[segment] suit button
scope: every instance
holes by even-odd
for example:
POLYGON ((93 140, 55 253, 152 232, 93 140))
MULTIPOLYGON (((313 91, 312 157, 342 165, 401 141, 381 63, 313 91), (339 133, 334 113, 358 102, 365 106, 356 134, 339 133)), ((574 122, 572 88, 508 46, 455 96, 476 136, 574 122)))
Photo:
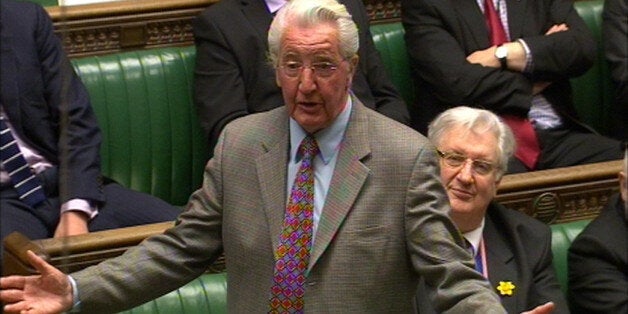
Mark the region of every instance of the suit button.
POLYGON ((317 282, 315 281, 310 281, 312 282, 307 282, 307 286, 313 286, 317 284, 317 282))

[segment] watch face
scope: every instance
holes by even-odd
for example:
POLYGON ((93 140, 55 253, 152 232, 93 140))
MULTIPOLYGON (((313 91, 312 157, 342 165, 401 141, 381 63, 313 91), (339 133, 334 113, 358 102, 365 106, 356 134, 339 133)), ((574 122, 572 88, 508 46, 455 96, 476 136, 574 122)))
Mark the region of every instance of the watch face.
POLYGON ((508 51, 506 47, 502 46, 500 46, 496 48, 495 55, 498 59, 506 58, 507 56, 508 51))

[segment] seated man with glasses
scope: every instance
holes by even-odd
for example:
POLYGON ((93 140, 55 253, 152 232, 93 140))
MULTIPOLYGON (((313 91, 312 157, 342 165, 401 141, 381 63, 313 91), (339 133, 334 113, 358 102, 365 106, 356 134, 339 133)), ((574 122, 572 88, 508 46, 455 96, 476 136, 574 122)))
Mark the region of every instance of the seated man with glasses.
MULTIPOLYGON (((510 129, 494 114, 490 111, 467 107, 455 107, 440 114, 429 126, 428 137, 435 147, 441 159, 440 175, 448 195, 452 209, 450 216, 465 238, 475 257, 476 269, 487 278, 495 292, 500 296, 502 304, 509 313, 517 313, 551 301, 555 304, 555 313, 568 313, 567 304, 558 284, 552 262, 551 235, 549 227, 541 222, 520 212, 506 208, 493 201, 499 184, 514 150, 515 142, 510 129)), ((425 285, 421 282, 417 296, 418 313, 436 313, 429 303, 425 299, 425 285)))

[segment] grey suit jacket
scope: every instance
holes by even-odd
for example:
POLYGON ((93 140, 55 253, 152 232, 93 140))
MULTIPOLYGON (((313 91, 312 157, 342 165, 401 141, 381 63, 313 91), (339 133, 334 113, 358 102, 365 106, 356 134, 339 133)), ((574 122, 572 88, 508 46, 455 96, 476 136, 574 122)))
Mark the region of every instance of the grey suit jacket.
MULTIPOLYGON (((408 313, 414 311, 413 299, 419 275, 438 290, 433 300, 439 310, 457 312, 503 313, 496 295, 492 293, 483 278, 473 270, 473 261, 462 245, 462 238, 448 216, 448 202, 438 175, 438 161, 434 149, 422 135, 367 108, 354 99, 354 105, 320 220, 312 250, 305 296, 305 310, 309 313, 408 313)), ((117 304, 137 305, 186 283, 200 274, 224 250, 228 275, 228 308, 231 313, 265 313, 268 309, 269 289, 273 278, 274 252, 281 231, 286 201, 286 180, 289 143, 288 113, 284 107, 244 117, 228 125, 221 136, 214 156, 207 164, 202 188, 192 195, 186 210, 179 217, 177 225, 162 235, 151 238, 122 256, 75 274, 84 308, 89 312, 121 310, 117 304)))

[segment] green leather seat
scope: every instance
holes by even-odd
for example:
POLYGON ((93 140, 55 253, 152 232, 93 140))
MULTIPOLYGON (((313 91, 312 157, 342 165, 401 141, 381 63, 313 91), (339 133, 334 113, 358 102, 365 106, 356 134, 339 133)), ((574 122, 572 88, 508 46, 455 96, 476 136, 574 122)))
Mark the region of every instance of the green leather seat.
POLYGON ((205 274, 186 285, 161 297, 151 301, 132 309, 121 313, 124 314, 151 314, 155 313, 200 314, 222 314, 227 313, 226 279, 227 273, 216 273, 214 274, 205 274))
POLYGON ((604 134, 608 131, 607 121, 610 121, 610 110, 613 100, 613 88, 607 63, 604 56, 602 40, 602 20, 603 0, 589 0, 585 1, 576 1, 574 5, 578 13, 583 19, 593 34, 598 44, 597 48, 598 50, 597 58, 591 69, 581 76, 571 80, 573 91, 575 105, 582 121, 591 126, 599 132, 604 134))
POLYGON ((553 264, 557 274, 557 278, 561 286, 561 290, 565 293, 567 292, 568 274, 567 256, 568 250, 571 244, 576 237, 591 220, 579 220, 579 221, 550 225, 552 232, 552 242, 553 264))
POLYGON ((189 195, 201 185, 203 169, 208 155, 207 143, 201 130, 192 100, 192 85, 195 51, 193 46, 135 51, 108 55, 73 59, 73 63, 77 72, 87 88, 102 131, 103 141, 101 148, 102 168, 104 174, 129 188, 151 194, 175 205, 183 205, 187 202, 189 195))
POLYGON ((413 84, 411 77, 409 59, 405 45, 404 34, 405 32, 401 22, 396 22, 392 23, 373 24, 370 29, 376 48, 379 52, 383 62, 393 83, 397 88, 400 93, 407 104, 414 104, 415 96, 413 84))

